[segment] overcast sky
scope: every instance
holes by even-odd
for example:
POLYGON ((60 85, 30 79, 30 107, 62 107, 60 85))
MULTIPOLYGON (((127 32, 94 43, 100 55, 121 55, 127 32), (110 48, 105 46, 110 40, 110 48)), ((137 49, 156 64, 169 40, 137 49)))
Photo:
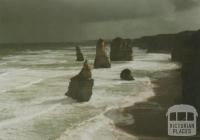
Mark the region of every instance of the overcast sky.
POLYGON ((103 38, 111 39, 117 36, 132 38, 141 37, 139 36, 163 33, 170 33, 185 30, 191 30, 200 29, 200 0, 0 0, 0 42, 45 42, 76 41, 103 38))

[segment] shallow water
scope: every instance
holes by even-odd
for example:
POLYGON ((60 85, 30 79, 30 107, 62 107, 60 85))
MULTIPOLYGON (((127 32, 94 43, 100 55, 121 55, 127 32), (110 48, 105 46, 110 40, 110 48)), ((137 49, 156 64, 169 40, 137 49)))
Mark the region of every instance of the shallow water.
MULTIPOLYGON (((145 100, 146 98, 154 95, 153 86, 150 79, 153 75, 153 73, 178 68, 177 64, 170 62, 170 55, 164 54, 147 54, 145 51, 134 48, 134 61, 126 62, 112 62, 112 69, 93 69, 93 77, 95 81, 94 86, 93 95, 90 101, 85 103, 77 103, 63 94, 67 91, 70 78, 79 72, 82 66, 82 62, 75 62, 75 51, 73 47, 67 47, 63 49, 45 50, 30 50, 22 51, 16 54, 12 54, 2 57, 0 61, 0 136, 0 140, 7 140, 62 140, 122 140, 137 139, 123 132, 122 132, 114 127, 113 121, 118 122, 134 123, 134 121, 130 115, 124 116, 114 109, 117 108, 119 109, 138 101, 145 100), (120 71, 125 68, 129 68, 134 72, 135 81, 121 81, 119 77, 120 71)), ((91 65, 93 64, 94 55, 95 51, 94 46, 82 47, 82 50, 91 65)), ((164 72, 159 75, 164 76, 164 72)))

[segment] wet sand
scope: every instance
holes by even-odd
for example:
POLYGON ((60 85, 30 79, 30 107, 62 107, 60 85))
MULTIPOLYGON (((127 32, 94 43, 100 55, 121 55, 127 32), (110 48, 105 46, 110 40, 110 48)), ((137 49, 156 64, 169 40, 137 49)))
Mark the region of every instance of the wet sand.
POLYGON ((165 72, 169 74, 165 77, 164 77, 156 79, 152 79, 152 83, 155 85, 154 89, 155 95, 144 102, 140 102, 133 105, 124 109, 124 113, 128 113, 132 115, 134 120, 134 123, 130 125, 120 124, 116 124, 117 127, 135 136, 140 140, 175 140, 179 139, 184 140, 195 140, 200 139, 200 137, 169 137, 167 134, 167 120, 166 115, 167 109, 175 104, 181 104, 182 99, 181 98, 181 83, 180 70, 174 70, 172 71, 167 71, 165 72))

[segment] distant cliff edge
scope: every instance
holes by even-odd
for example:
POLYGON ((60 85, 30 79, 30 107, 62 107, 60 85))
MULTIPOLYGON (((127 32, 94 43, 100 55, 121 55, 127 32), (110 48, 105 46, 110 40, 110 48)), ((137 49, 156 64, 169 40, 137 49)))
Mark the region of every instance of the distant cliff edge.
POLYGON ((180 32, 176 34, 165 34, 152 36, 148 36, 137 39, 134 39, 132 42, 133 46, 137 46, 148 50, 148 52, 164 52, 171 53, 172 59, 174 61, 180 62, 182 66, 181 71, 182 85, 182 89, 183 103, 188 104, 195 106, 198 110, 200 112, 200 81, 200 30, 196 30, 198 31, 188 31, 180 32))

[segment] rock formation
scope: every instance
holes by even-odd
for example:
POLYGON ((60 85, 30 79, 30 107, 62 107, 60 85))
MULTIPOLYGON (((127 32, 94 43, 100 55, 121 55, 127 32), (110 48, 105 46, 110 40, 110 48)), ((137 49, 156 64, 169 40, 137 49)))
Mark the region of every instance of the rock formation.
POLYGON ((119 38, 115 38, 112 42, 111 44, 110 59, 113 61, 130 61, 134 58, 132 58, 133 52, 131 45, 131 41, 127 39, 128 40, 123 39, 118 37, 119 38))
POLYGON ((70 85, 69 83, 68 91, 65 95, 70 97, 78 101, 78 102, 82 102, 89 101, 90 98, 92 94, 92 90, 94 81, 92 78, 91 69, 88 64, 86 59, 83 65, 83 67, 79 74, 71 78, 70 85))
POLYGON ((96 55, 94 63, 94 68, 110 68, 111 66, 110 60, 107 54, 106 49, 106 45, 104 40, 100 39, 99 39, 96 46, 96 55))
POLYGON ((76 57, 77 57, 76 61, 84 61, 84 59, 83 55, 79 46, 76 46, 76 57))
POLYGON ((192 35, 188 44, 190 45, 182 48, 185 51, 180 51, 182 52, 181 54, 183 59, 181 60, 182 66, 182 76, 183 98, 185 103, 195 106, 198 110, 199 112, 200 110, 200 70, 200 42, 199 44, 200 36, 200 31, 196 32, 192 35))
POLYGON ((192 105, 200 112, 200 65, 200 42, 199 44, 200 36, 200 29, 199 31, 183 32, 182 31, 182 36, 180 33, 175 35, 177 40, 179 40, 179 45, 175 46, 174 47, 172 51, 172 60, 177 61, 180 63, 181 63, 181 68, 182 88, 182 93, 183 103, 186 104, 192 105))
POLYGON ((131 70, 127 69, 125 69, 121 72, 120 77, 122 80, 134 80, 134 79, 132 75, 131 70))
POLYGON ((181 63, 181 68, 182 90, 182 99, 183 99, 182 103, 185 104, 189 104, 195 106, 198 111, 200 114, 200 30, 196 31, 186 31, 174 34, 166 34, 153 36, 141 37, 143 38, 133 40, 133 45, 138 46, 142 48, 148 49, 148 51, 153 52, 171 52, 172 60, 181 63))
MULTIPOLYGON (((191 36, 191 33, 192 35, 194 31, 185 31, 183 32, 182 32, 174 34, 163 34, 151 36, 147 36, 136 39, 135 39, 132 41, 132 45, 135 46, 145 49, 147 49, 148 52, 169 53, 175 49, 180 47, 184 45, 188 42, 189 36, 191 36)), ((177 57, 178 57, 179 60, 179 56, 174 56, 177 57)))

